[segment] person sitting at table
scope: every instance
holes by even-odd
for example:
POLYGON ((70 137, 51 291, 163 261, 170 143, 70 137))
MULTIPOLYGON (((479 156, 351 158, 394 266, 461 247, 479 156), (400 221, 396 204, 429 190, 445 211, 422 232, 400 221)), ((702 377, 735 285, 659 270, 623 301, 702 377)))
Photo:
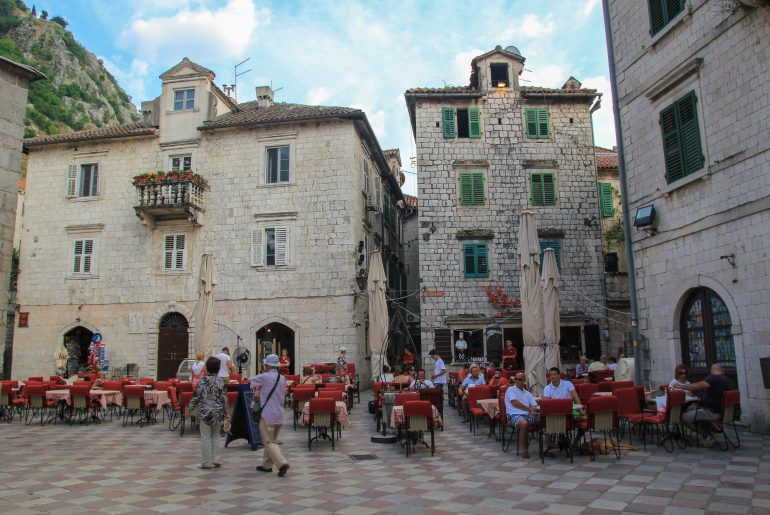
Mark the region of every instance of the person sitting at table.
POLYGON ((607 370, 611 370, 613 371, 617 369, 618 365, 617 360, 618 359, 613 356, 611 356, 607 358, 608 362, 606 366, 607 366, 607 370))
POLYGON ((474 386, 486 384, 484 377, 480 372, 479 366, 473 363, 470 367, 470 373, 463 381, 458 389, 458 395, 461 401, 464 415, 464 423, 468 423, 468 415, 469 409, 467 397, 467 390, 474 386))
POLYGON ((322 380, 321 376, 317 373, 315 367, 310 367, 310 374, 304 377, 301 384, 321 384, 322 380))
POLYGON ((337 359, 336 368, 337 373, 339 374, 347 371, 347 365, 346 356, 347 348, 343 346, 340 349, 340 353, 337 359))
POLYGON ((414 353, 410 348, 406 347, 401 355, 402 366, 407 369, 415 364, 416 357, 414 353))
POLYGON ((685 390, 685 405, 694 402, 699 402, 701 399, 685 389, 680 387, 680 385, 686 385, 690 384, 688 377, 688 369, 682 364, 680 364, 675 367, 674 377, 668 385, 669 389, 681 389, 685 390))
POLYGON ((520 456, 525 459, 531 458, 528 451, 530 429, 536 429, 539 423, 539 416, 537 407, 537 403, 531 393, 525 389, 525 378, 524 373, 520 372, 514 376, 514 386, 508 388, 505 397, 505 406, 510 425, 518 430, 519 436, 519 442, 520 456))
POLYGON ((493 376, 490 380, 489 385, 500 388, 509 384, 507 379, 502 376, 502 370, 496 369, 493 376))
POLYGON ((604 355, 602 355, 599 360, 591 363, 588 369, 588 372, 602 371, 607 369, 606 362, 607 364, 607 357, 604 355))
POLYGON ((700 382, 686 384, 678 383, 674 387, 691 392, 698 390, 706 390, 702 400, 699 406, 684 413, 682 419, 689 428, 704 437, 706 446, 710 448, 714 446, 716 442, 711 433, 711 423, 719 421, 721 416, 723 392, 735 390, 736 387, 732 380, 725 376, 723 367, 718 363, 714 363, 711 367, 709 376, 700 382))
POLYGON ((406 374, 402 371, 402 369, 397 367, 395 370, 395 376, 393 381, 399 383, 404 384, 408 384, 411 382, 411 378, 406 374))
POLYGON ((426 373, 424 369, 420 369, 417 373, 417 377, 410 383, 409 388, 410 389, 419 391, 425 388, 434 388, 434 385, 432 381, 426 379, 426 373))
POLYGON ((587 375, 588 369, 587 358, 584 356, 580 356, 579 361, 576 367, 576 376, 581 377, 587 375))
POLYGON ((518 362, 517 358, 518 354, 518 350, 513 344, 512 339, 507 339, 505 342, 505 347, 502 352, 502 367, 507 370, 515 370, 518 362))
POLYGON ((468 375, 470 371, 470 367, 471 367, 470 363, 465 363, 462 368, 458 373, 458 381, 462 382, 468 375))
POLYGON ((378 380, 382 382, 393 382, 394 380, 394 376, 391 369, 388 365, 383 365, 382 370, 382 372, 379 377, 378 380))

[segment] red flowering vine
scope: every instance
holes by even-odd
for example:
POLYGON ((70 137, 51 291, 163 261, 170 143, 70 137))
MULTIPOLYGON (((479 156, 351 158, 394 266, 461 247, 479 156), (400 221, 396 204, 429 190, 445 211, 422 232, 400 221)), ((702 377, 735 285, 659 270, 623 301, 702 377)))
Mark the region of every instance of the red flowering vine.
POLYGON ((496 318, 500 318, 511 314, 511 308, 520 308, 521 304, 520 298, 516 297, 512 297, 506 294, 501 287, 494 287, 491 283, 484 289, 488 297, 488 302, 494 306, 497 311, 495 315, 496 318))

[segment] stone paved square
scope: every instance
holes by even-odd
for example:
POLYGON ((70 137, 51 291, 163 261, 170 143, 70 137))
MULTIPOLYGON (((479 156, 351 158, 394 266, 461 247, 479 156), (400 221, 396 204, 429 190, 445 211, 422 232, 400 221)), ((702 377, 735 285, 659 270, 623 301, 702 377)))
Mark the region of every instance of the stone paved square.
POLYGON ((19 514, 50 513, 292 513, 314 514, 333 513, 368 514, 373 513, 504 513, 595 514, 628 513, 663 514, 736 513, 770 513, 770 437, 741 432, 741 449, 726 451, 689 448, 669 453, 653 444, 644 451, 628 452, 620 459, 600 455, 594 463, 584 456, 576 456, 573 465, 564 454, 540 464, 533 444, 529 461, 515 456, 515 444, 507 454, 483 429, 474 436, 453 409, 446 407, 446 430, 436 433, 436 456, 423 447, 407 459, 401 446, 370 443, 375 423, 364 407, 371 394, 366 391, 351 412, 352 424, 332 451, 329 442, 315 443, 308 452, 306 428, 292 429, 290 411, 280 438, 291 467, 286 478, 255 472, 263 451, 252 452, 242 439, 222 451, 223 467, 218 470, 198 470, 200 456, 198 431, 188 432, 181 438, 162 422, 150 427, 124 426, 116 421, 87 426, 7 424, 0 425, 0 512, 19 514), (358 461, 350 455, 375 454, 377 459, 358 461))

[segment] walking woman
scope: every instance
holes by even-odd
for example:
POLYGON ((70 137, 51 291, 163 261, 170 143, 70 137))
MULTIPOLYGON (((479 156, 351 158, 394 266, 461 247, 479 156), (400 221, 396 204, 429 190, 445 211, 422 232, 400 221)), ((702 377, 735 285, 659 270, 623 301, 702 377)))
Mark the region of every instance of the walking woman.
POLYGON ((205 469, 219 468, 221 464, 219 457, 219 444, 220 432, 223 422, 230 418, 227 414, 227 397, 226 388, 223 381, 218 375, 221 363, 217 357, 210 357, 206 362, 206 369, 207 375, 200 379, 195 389, 189 407, 191 411, 196 405, 199 406, 202 461, 198 468, 205 469))

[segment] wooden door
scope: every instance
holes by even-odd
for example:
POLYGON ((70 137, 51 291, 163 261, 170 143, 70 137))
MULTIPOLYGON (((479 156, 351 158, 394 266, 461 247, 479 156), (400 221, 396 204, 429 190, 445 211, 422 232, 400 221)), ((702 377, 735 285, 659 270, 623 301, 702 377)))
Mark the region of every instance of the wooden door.
POLYGON ((188 357, 189 346, 188 333, 188 328, 184 327, 159 327, 157 370, 157 380, 167 380, 175 377, 178 367, 182 360, 188 357))

